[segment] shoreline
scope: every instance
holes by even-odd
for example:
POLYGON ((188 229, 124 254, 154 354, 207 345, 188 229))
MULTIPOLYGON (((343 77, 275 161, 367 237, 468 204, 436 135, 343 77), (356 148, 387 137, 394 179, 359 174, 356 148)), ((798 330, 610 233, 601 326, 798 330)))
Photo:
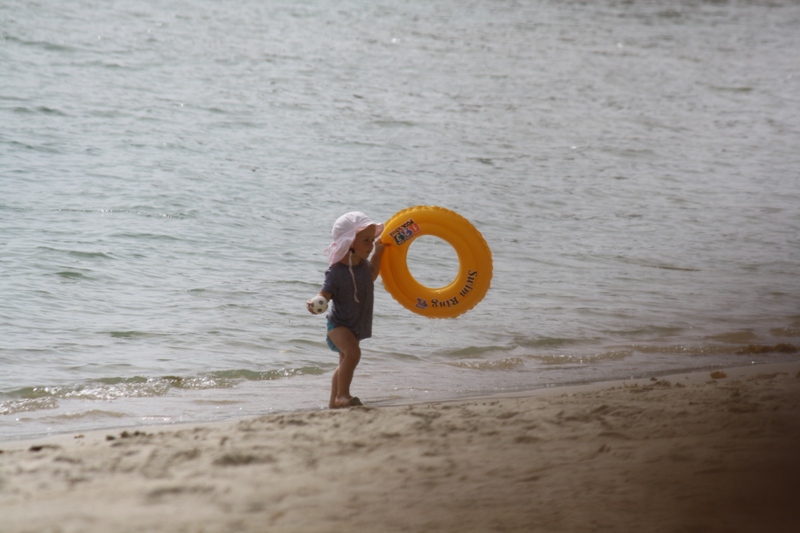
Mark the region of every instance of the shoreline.
MULTIPOLYGON (((639 377, 604 379, 597 381, 582 381, 548 385, 527 389, 511 389, 498 392, 468 392, 449 396, 440 394, 424 398, 407 398, 395 400, 378 400, 366 403, 365 407, 379 409, 445 403, 455 403, 489 399, 526 397, 596 390, 608 386, 632 386, 638 384, 644 385, 654 379, 672 379, 677 377, 693 379, 697 376, 705 376, 714 371, 733 371, 739 373, 752 373, 759 369, 779 368, 796 363, 800 371, 800 359, 796 361, 786 361, 774 363, 752 362, 748 364, 728 366, 713 365, 682 370, 664 370, 648 373, 646 377, 639 377)), ((12 449, 54 441, 67 441, 79 435, 83 438, 101 438, 121 432, 158 432, 184 429, 188 427, 234 425, 239 422, 257 418, 316 412, 326 412, 326 409, 308 407, 294 410, 281 410, 259 414, 232 415, 213 420, 132 424, 123 424, 93 429, 64 430, 45 434, 0 439, 0 450, 12 449)))
POLYGON ((304 411, 205 423, 103 430, 0 443, 0 499, 6 531, 247 531, 339 531, 351 528, 386 531, 477 531, 502 530, 591 531, 602 529, 664 531, 699 528, 705 531, 797 531, 800 519, 793 506, 800 464, 800 361, 726 368, 629 380, 619 380, 419 403, 327 411, 304 411))

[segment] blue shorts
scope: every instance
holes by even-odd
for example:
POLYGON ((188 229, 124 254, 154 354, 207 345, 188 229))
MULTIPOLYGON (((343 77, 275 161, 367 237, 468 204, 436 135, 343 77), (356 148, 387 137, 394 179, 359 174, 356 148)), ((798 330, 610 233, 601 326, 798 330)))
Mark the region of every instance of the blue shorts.
MULTIPOLYGON (((330 337, 326 335, 326 341, 331 350, 338 353, 341 353, 337 346, 336 346, 330 338, 330 337)), ((328 332, 332 330, 335 326, 329 321, 327 321, 327 330, 328 332)))

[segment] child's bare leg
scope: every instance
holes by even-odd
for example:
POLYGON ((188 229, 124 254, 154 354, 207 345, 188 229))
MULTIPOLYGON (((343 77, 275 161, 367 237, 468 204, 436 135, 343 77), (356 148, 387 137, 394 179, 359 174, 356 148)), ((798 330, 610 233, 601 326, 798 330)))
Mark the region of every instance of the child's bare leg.
POLYGON ((350 385, 352 381, 355 369, 360 360, 361 354, 359 342, 351 330, 345 327, 336 327, 327 334, 340 351, 340 362, 339 366, 334 373, 332 384, 331 403, 334 408, 351 406, 353 398, 350 392, 350 385))
MULTIPOLYGON (((338 394, 338 383, 339 367, 337 367, 333 373, 331 390, 331 394, 329 404, 329 408, 332 409, 336 408, 335 401, 338 394)), ((340 366, 343 358, 340 352, 340 361, 340 366)))

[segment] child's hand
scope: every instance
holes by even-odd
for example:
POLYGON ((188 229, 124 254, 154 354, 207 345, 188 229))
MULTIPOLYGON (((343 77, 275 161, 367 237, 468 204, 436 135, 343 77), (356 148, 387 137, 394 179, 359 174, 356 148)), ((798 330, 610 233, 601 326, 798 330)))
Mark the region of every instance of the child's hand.
POLYGON ((326 311, 328 307, 328 303, 330 299, 330 295, 321 292, 306 302, 308 311, 312 314, 320 314, 326 311))
POLYGON ((324 311, 315 310, 314 307, 314 299, 316 299, 316 297, 306 302, 308 303, 307 304, 307 309, 311 314, 315 315, 319 314, 324 311))

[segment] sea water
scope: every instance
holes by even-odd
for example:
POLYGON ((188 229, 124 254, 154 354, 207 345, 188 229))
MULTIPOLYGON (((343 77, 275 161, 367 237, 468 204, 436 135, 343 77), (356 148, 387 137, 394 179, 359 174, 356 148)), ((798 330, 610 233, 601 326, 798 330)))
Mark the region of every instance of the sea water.
MULTIPOLYGON (((0 4, 0 440, 123 426, 209 421, 274 412, 326 408, 336 356, 326 347, 324 318, 307 313, 304 302, 321 288, 332 222, 342 213, 357 209, 380 221, 412 205, 439 205, 461 213, 483 234, 493 253, 494 275, 490 291, 479 305, 458 319, 432 320, 413 314, 395 302, 377 281, 374 337, 366 341, 352 389, 366 404, 383 405, 800 358, 800 170, 800 4, 794 1, 303 0, 219 2, 210 0, 36 1, 7 0, 0 4)), ((450 282, 458 265, 451 247, 435 239, 412 244, 409 253, 413 274, 431 287, 450 282)))

